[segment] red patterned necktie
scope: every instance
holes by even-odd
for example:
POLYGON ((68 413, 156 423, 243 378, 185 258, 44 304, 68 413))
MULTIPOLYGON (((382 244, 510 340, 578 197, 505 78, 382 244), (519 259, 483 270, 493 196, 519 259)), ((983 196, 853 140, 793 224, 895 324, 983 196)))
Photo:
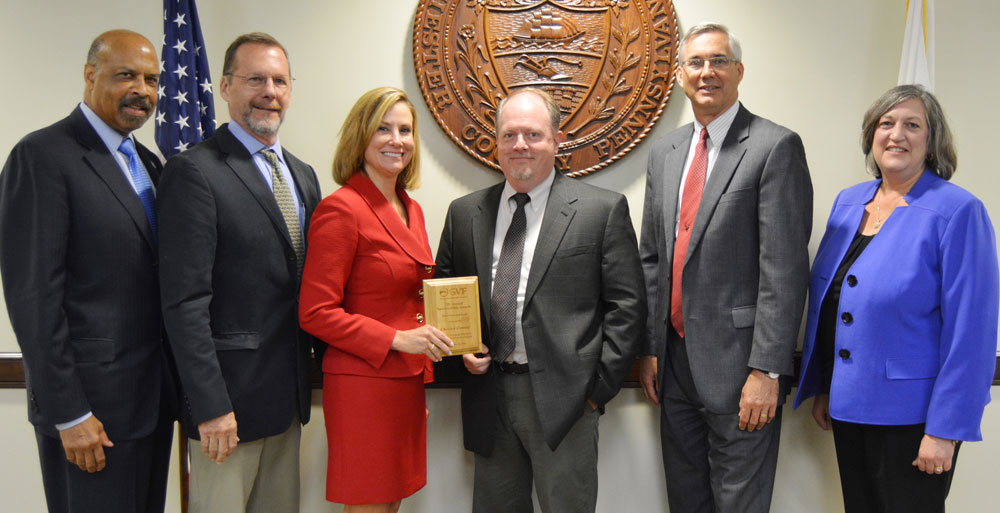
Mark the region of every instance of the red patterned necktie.
POLYGON ((672 263, 672 274, 671 307, 670 316, 672 324, 679 335, 684 338, 684 324, 682 308, 682 276, 692 229, 699 206, 704 187, 707 168, 707 129, 703 128, 700 134, 700 138, 685 183, 680 211, 672 263))

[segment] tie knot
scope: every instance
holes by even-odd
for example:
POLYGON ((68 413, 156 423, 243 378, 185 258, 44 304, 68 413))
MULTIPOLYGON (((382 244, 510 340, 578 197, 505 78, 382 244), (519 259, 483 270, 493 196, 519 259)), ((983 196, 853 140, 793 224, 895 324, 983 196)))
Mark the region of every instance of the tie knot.
POLYGON ((130 157, 136 156, 136 150, 133 142, 130 137, 125 137, 121 143, 118 149, 121 152, 130 157))
POLYGON ((701 131, 700 136, 699 142, 700 144, 704 144, 708 137, 707 127, 703 127, 701 131))
POLYGON ((530 196, 526 193, 516 193, 513 197, 514 201, 516 202, 519 209, 523 209, 526 203, 530 202, 530 196))
POLYGON ((261 153, 271 166, 278 170, 279 167, 279 161, 276 154, 273 150, 269 149, 262 149, 261 153))

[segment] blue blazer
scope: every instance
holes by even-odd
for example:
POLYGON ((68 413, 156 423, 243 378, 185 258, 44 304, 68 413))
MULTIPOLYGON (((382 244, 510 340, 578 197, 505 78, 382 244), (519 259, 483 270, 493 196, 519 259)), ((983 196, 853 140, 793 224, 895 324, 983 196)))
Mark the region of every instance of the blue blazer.
MULTIPOLYGON (((984 205, 970 193, 926 170, 905 198, 909 206, 899 206, 852 266, 841 292, 837 316, 833 377, 830 392, 830 416, 846 422, 880 425, 926 424, 925 433, 949 440, 981 441, 980 423, 985 405, 990 401, 990 389, 996 358, 998 309, 998 264, 994 231, 984 205)), ((820 391, 823 367, 814 351, 820 308, 832 279, 861 223, 865 205, 874 197, 879 179, 845 189, 837 197, 811 271, 808 316, 800 380, 794 407, 820 391)))

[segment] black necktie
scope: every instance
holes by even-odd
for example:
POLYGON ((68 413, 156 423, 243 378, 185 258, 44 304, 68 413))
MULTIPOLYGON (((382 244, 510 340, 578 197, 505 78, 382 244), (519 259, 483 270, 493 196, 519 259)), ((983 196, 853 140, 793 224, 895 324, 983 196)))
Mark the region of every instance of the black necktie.
POLYGON ((526 229, 526 217, 524 206, 531 198, 524 193, 517 193, 512 197, 518 204, 505 237, 498 262, 492 290, 491 307, 491 325, 492 357, 494 362, 504 362, 515 349, 515 333, 517 309, 517 296, 519 283, 521 276, 521 267, 526 229))

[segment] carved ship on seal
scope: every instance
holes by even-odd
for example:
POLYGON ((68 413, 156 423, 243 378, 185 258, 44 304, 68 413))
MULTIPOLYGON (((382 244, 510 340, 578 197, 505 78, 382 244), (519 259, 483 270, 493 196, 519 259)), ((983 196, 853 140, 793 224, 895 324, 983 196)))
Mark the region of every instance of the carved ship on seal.
POLYGON ((561 13, 547 6, 537 11, 533 12, 531 18, 527 19, 521 30, 514 35, 515 39, 523 41, 566 42, 570 41, 584 33, 571 19, 562 17, 561 13))

